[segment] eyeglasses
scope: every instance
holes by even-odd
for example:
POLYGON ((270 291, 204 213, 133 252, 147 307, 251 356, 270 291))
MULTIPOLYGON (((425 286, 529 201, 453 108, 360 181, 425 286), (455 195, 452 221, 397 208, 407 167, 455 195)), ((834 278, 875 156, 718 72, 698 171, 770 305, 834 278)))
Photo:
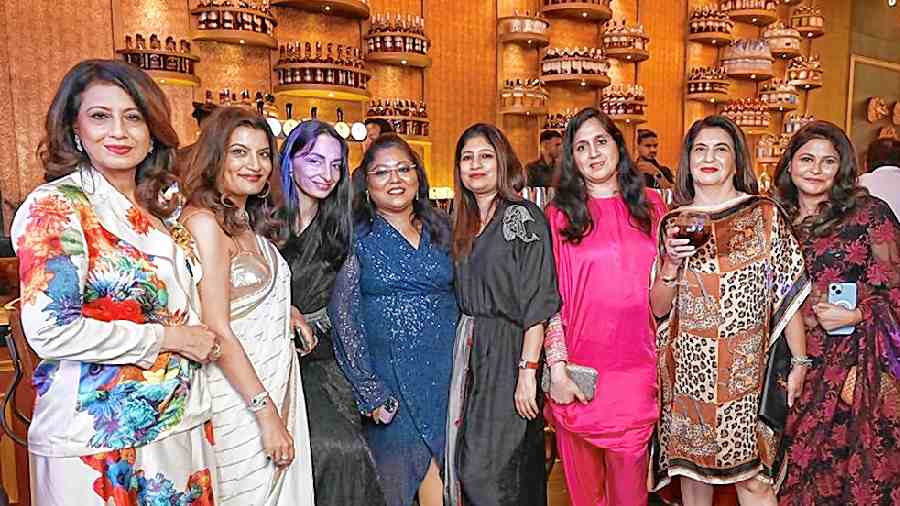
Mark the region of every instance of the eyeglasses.
POLYGON ((408 181, 413 178, 415 169, 414 165, 406 163, 400 163, 391 168, 389 165, 377 165, 371 170, 366 172, 367 177, 371 177, 373 181, 379 184, 384 184, 390 181, 392 173, 396 173, 397 177, 405 181, 408 181))

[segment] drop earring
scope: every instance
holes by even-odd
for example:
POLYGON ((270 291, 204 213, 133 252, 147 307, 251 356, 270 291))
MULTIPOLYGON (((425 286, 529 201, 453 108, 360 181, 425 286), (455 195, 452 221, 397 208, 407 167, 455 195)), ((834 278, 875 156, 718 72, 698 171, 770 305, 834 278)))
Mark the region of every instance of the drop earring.
POLYGON ((84 151, 82 142, 80 137, 77 133, 75 134, 74 135, 74 141, 75 147, 78 152, 82 152, 84 151))

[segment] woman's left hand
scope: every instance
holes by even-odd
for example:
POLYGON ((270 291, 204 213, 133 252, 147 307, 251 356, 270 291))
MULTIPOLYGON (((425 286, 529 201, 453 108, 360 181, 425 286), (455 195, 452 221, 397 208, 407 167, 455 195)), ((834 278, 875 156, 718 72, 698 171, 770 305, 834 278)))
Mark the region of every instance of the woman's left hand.
POLYGON ((862 321, 862 315, 860 309, 849 310, 843 307, 825 302, 820 302, 813 305, 813 310, 822 328, 827 331, 831 331, 838 328, 850 325, 855 325, 862 321))
POLYGON ((515 394, 515 403, 516 409, 519 415, 529 420, 535 419, 539 414, 536 397, 537 391, 536 370, 532 369, 520 369, 515 394))
POLYGON ((317 337, 311 326, 307 323, 302 314, 295 306, 291 306, 291 326, 292 330, 299 330, 302 338, 307 345, 307 350, 300 350, 300 355, 304 356, 310 353, 315 348, 318 343, 317 337))
POLYGON ((799 397, 802 391, 807 367, 799 364, 792 367, 792 368, 787 379, 787 398, 788 408, 792 407, 794 403, 799 397))

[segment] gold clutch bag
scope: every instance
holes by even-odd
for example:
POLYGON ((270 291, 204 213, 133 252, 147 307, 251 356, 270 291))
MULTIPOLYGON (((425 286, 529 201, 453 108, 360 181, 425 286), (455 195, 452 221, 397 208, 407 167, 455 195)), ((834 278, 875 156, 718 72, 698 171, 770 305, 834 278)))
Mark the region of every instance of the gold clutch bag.
MULTIPOLYGON (((570 363, 565 366, 570 378, 579 388, 585 396, 588 401, 592 400, 595 396, 597 379, 598 373, 596 369, 586 366, 582 366, 570 363)), ((541 388, 545 393, 549 393, 551 384, 549 368, 545 366, 542 373, 541 384, 541 388)))

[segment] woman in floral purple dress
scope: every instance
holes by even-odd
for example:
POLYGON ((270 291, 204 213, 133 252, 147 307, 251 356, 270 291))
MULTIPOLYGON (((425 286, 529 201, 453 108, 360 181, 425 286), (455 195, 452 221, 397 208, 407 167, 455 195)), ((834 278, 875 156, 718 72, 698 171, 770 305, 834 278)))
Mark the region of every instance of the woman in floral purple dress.
POLYGON ((886 506, 900 504, 900 323, 900 225, 888 205, 857 185, 856 155, 845 133, 829 122, 813 122, 795 134, 779 164, 776 177, 780 200, 794 223, 795 233, 802 247, 813 288, 802 309, 807 338, 807 353, 813 360, 801 397, 790 414, 786 431, 788 445, 788 475, 781 489, 780 504, 793 506, 864 505, 886 506), (831 283, 856 283, 858 307, 851 310, 827 302, 831 283), (835 334, 833 330, 850 324, 856 327, 849 335, 835 334))

